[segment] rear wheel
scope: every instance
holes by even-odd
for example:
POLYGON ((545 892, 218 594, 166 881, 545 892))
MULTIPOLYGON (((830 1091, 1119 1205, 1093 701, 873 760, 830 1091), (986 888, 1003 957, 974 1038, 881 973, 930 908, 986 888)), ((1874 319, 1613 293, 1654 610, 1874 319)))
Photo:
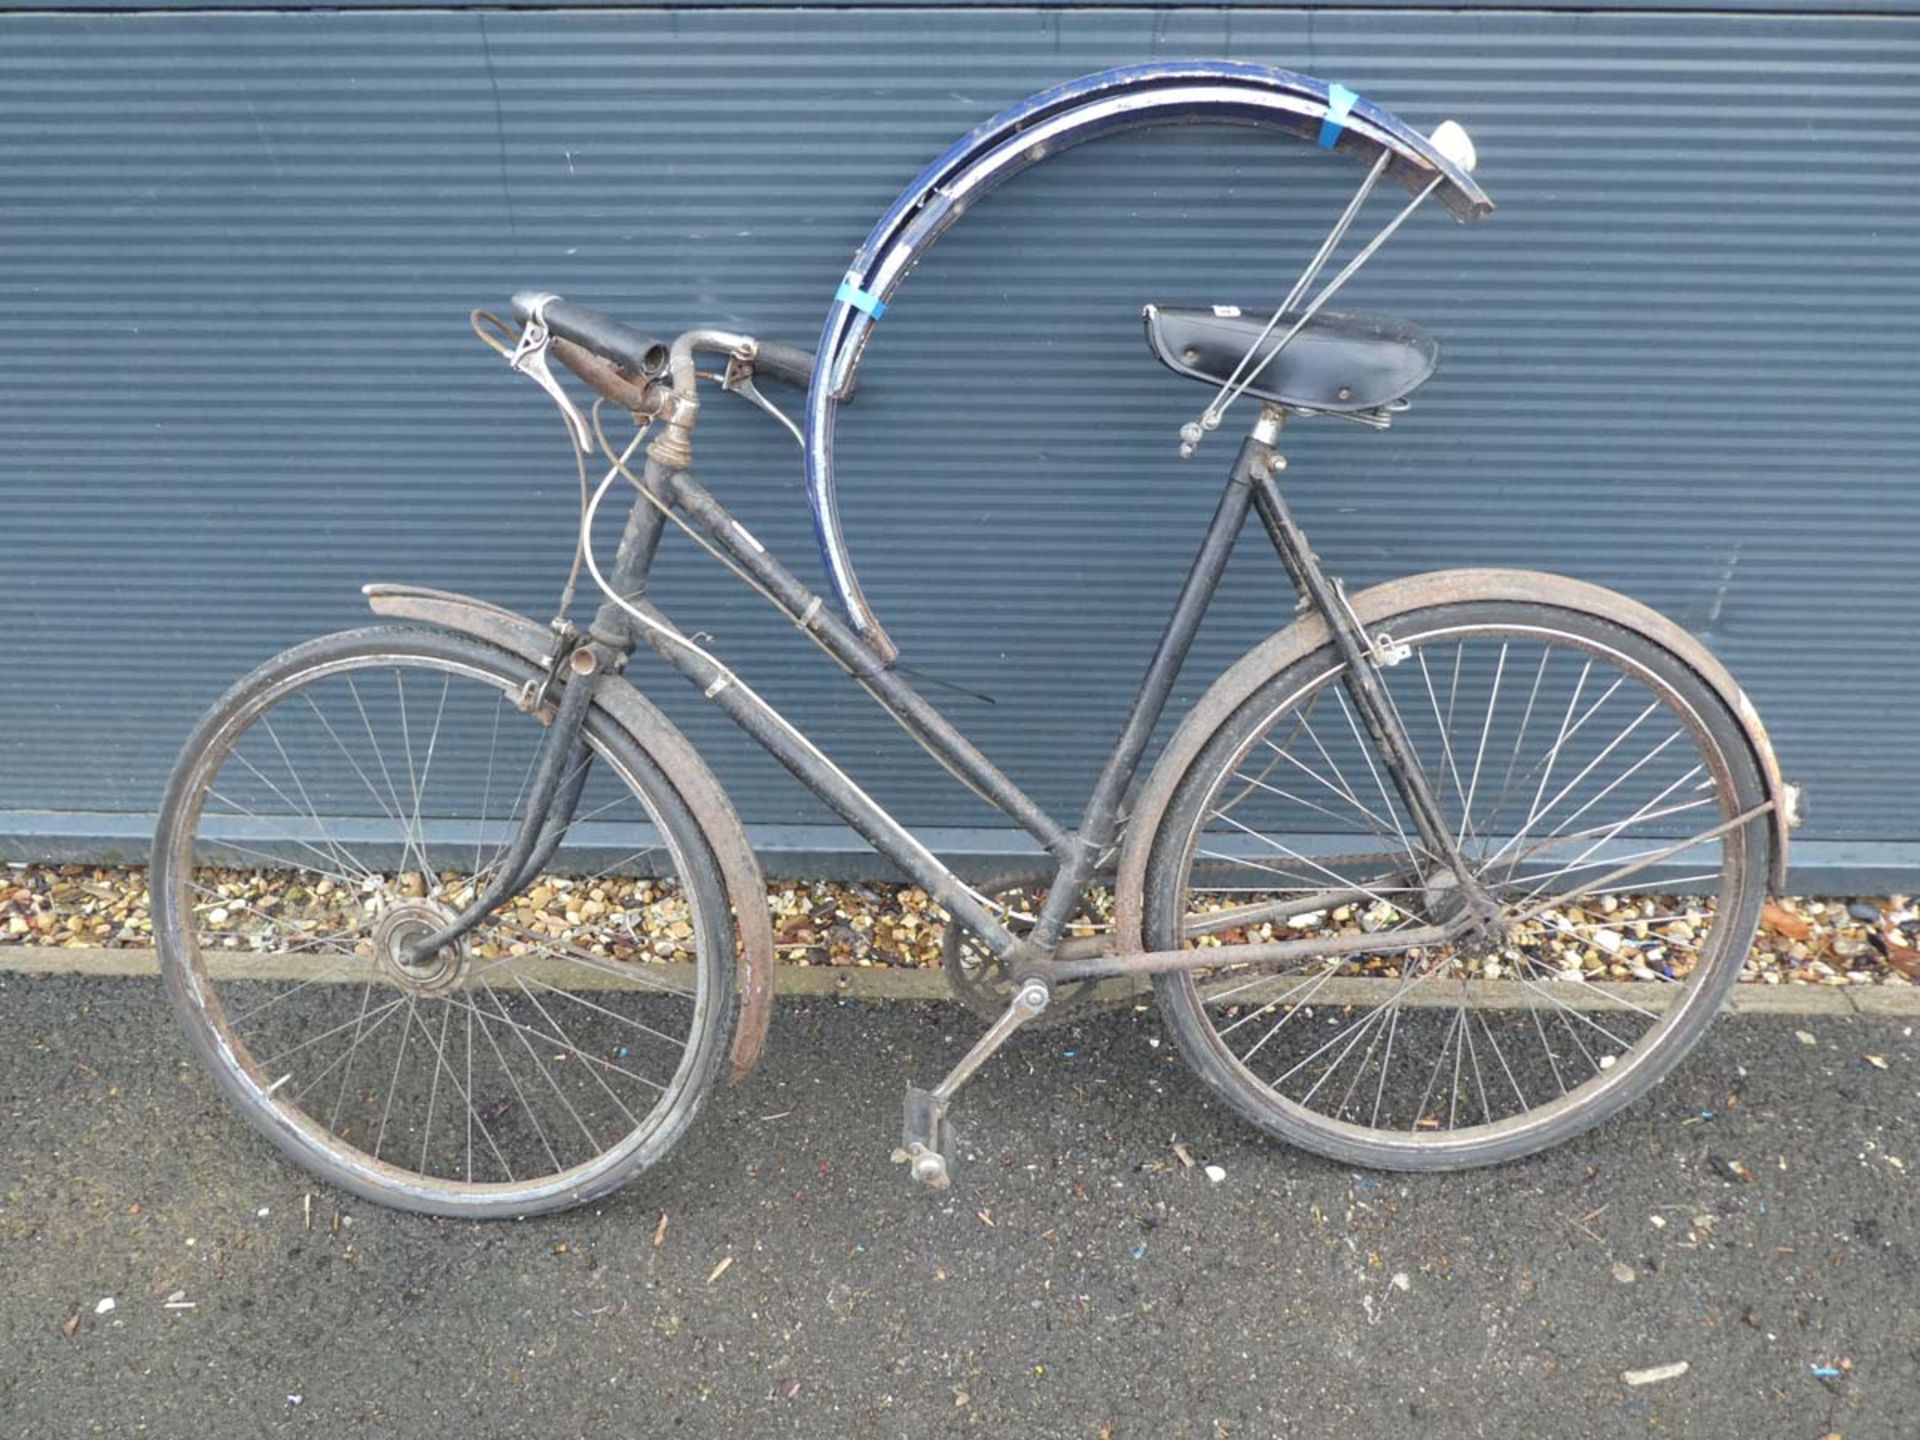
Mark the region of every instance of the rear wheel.
POLYGON ((1159 1003, 1189 1063, 1238 1111, 1274 1135, 1345 1163, 1401 1170, 1456 1168, 1523 1156, 1581 1131, 1642 1095, 1699 1037, 1742 967, 1765 895, 1767 819, 1738 820, 1765 799, 1761 780, 1735 715, 1679 656, 1596 613, 1511 601, 1468 601, 1408 612, 1383 623, 1408 657, 1378 672, 1455 839, 1498 912, 1484 932, 1450 945, 1410 945, 1399 934, 1444 923, 1458 902, 1452 874, 1424 846, 1343 685, 1344 665, 1330 645, 1277 672, 1206 741, 1177 789, 1153 844, 1144 897, 1148 948, 1215 947, 1217 965, 1155 977, 1159 1003), (1273 968, 1234 962, 1235 944, 1323 937, 1361 946, 1273 968))
POLYGON ((572 825, 551 868, 455 945, 413 964, 410 945, 456 914, 484 887, 515 833, 544 726, 514 703, 533 670, 500 652, 455 635, 384 627, 326 637, 276 657, 235 686, 202 721, 178 762, 159 821, 152 877, 155 929, 167 989, 192 1043, 244 1115, 302 1166, 373 1201, 415 1210, 472 1217, 534 1214, 596 1199, 658 1160, 688 1126, 718 1075, 736 1013, 731 925, 712 856, 672 785, 615 721, 596 707, 584 728, 592 760, 572 825))

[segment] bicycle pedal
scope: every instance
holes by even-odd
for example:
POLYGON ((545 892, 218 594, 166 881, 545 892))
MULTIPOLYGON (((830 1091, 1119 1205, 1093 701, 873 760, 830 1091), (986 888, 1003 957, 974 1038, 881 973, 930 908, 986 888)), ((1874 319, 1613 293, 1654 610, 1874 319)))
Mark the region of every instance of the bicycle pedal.
POLYGON ((941 1192, 948 1189, 951 1182, 951 1169, 945 1147, 947 1138, 946 1117, 948 1102, 927 1090, 909 1086, 904 1100, 902 1141, 891 1157, 894 1163, 907 1165, 914 1180, 941 1192))

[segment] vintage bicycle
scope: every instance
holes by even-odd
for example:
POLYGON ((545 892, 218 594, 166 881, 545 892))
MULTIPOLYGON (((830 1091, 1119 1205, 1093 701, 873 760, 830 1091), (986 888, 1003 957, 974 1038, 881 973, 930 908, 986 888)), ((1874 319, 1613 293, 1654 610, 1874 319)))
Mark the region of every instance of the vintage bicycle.
POLYGON ((553 294, 516 296, 513 324, 475 311, 475 331, 561 408, 579 468, 581 515, 573 575, 550 626, 456 593, 390 583, 365 587, 382 625, 311 640, 264 664, 221 697, 187 742, 167 791, 153 848, 153 914, 167 988, 194 1047, 239 1109, 297 1163, 382 1204, 454 1216, 526 1215, 600 1198, 668 1153, 722 1077, 751 1069, 769 1025, 773 944, 764 882, 740 819, 700 755, 624 673, 642 644, 680 673, 947 911, 949 973, 991 1025, 943 1081, 907 1092, 899 1159, 919 1182, 950 1183, 949 1109, 962 1084, 1021 1027, 1073 1011, 1103 979, 1147 976, 1182 1054, 1207 1085, 1263 1131, 1346 1164, 1401 1170, 1460 1168, 1522 1156, 1585 1129, 1641 1095, 1697 1041, 1741 969, 1768 887, 1781 884, 1797 803, 1752 706, 1723 667, 1686 631, 1627 597, 1555 575, 1478 569, 1418 575, 1349 595, 1310 548, 1281 491, 1284 427, 1310 417, 1388 426, 1436 366, 1437 344, 1409 321, 1326 309, 1332 297, 1430 197, 1464 221, 1489 213, 1467 132, 1448 121, 1427 137, 1346 88, 1270 67, 1214 61, 1131 66, 1049 89, 979 127, 921 173, 875 226, 839 285, 817 353, 706 327, 664 342, 553 294), (1066 147, 1143 125, 1213 120, 1287 133, 1367 167, 1356 192, 1278 306, 1147 306, 1146 339, 1160 362, 1214 391, 1178 442, 1191 458, 1243 397, 1255 410, 1165 629, 1079 822, 1069 829, 1030 798, 914 687, 862 590, 841 531, 834 487, 834 425, 877 326, 916 260, 993 187, 1066 147), (944 766, 1034 838, 1045 865, 1001 888, 968 885, 656 600, 649 573, 669 527, 691 536, 818 646, 944 766), (715 392, 739 396, 787 426, 801 446, 833 604, 801 583, 692 473, 695 422, 715 392), (1248 517, 1256 517, 1298 591, 1300 614, 1212 682, 1136 785, 1149 740, 1248 517), (1387 180, 1408 194, 1378 232, 1323 281, 1368 199, 1387 180), (596 514, 615 490, 631 500, 617 553, 604 571, 592 546, 596 514), (582 565, 605 598, 584 630, 568 618, 582 565), (804 421, 792 421, 759 387, 768 381, 806 392, 804 421), (600 396, 587 414, 553 372, 555 359, 600 396), (1093 887, 1111 890, 1109 927, 1084 914, 1093 887))

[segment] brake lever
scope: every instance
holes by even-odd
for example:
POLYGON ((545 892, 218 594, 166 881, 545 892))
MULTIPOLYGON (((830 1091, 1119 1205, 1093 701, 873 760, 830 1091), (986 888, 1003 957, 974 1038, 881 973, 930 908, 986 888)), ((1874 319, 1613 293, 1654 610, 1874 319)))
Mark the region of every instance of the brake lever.
POLYGON ((739 395, 780 423, 804 450, 805 444, 803 433, 794 420, 761 393, 756 386, 753 376, 752 356, 729 355, 726 373, 720 378, 723 390, 739 395))
POLYGON ((536 297, 516 347, 508 358, 511 369, 530 378, 559 406, 581 455, 592 455, 594 448, 593 434, 590 424, 552 372, 547 359, 553 338, 544 319, 545 302, 552 297, 536 297))

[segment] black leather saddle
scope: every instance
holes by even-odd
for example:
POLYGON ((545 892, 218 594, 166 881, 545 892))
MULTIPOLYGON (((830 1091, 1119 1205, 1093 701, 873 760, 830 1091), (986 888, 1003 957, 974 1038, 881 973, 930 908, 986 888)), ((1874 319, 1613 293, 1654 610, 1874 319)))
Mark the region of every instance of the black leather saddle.
MULTIPOLYGON (((1331 412, 1375 410, 1405 398, 1431 375, 1438 361, 1439 346, 1431 335, 1406 320, 1377 315, 1322 312, 1315 314, 1248 388, 1247 393, 1291 408, 1331 412)), ((1226 383, 1264 328, 1271 311, 1245 312, 1234 306, 1168 307, 1148 305, 1143 312, 1148 343, 1161 362, 1176 373, 1217 386, 1226 383)), ((1298 321, 1298 315, 1285 314, 1261 346, 1249 369, 1270 355, 1298 321)))

